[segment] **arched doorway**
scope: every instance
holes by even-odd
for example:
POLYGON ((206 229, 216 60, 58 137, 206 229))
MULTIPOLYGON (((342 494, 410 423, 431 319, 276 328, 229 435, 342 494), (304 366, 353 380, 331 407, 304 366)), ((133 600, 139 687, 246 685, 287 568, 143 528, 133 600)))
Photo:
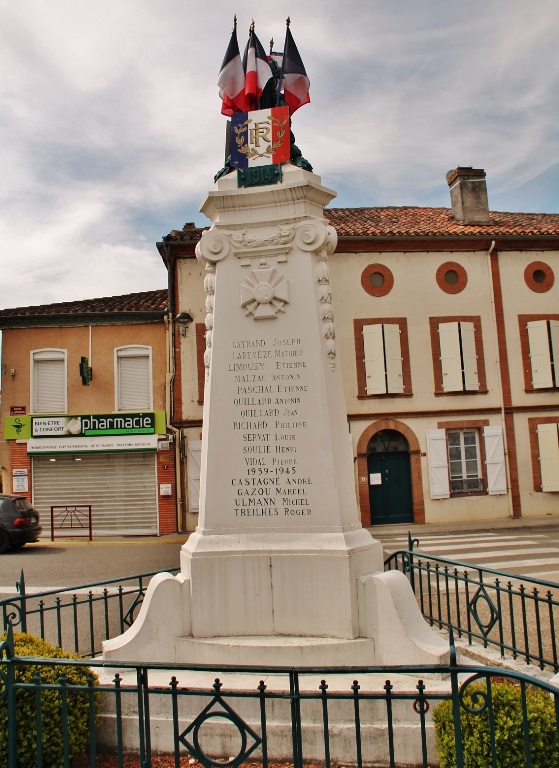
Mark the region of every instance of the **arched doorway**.
POLYGON ((410 448, 407 440, 403 434, 393 429, 382 429, 372 436, 367 446, 367 460, 369 495, 369 501, 371 513, 371 525, 414 523, 410 455, 410 448))

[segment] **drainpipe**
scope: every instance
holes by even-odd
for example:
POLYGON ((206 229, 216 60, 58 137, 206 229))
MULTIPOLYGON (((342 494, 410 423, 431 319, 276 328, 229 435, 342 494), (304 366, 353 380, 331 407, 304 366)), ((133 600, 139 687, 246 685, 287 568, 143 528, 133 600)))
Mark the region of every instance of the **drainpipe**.
POLYGON ((174 296, 174 264, 170 258, 170 246, 166 244, 165 248, 168 274, 168 310, 164 320, 166 332, 166 358, 165 399, 167 427, 174 437, 175 469, 176 511, 177 531, 181 532, 183 507, 182 484, 182 470, 180 443, 180 431, 171 424, 174 416, 174 397, 173 389, 176 371, 175 362, 175 351, 174 296))
POLYGON ((495 301, 495 296, 491 264, 491 255, 495 247, 495 240, 492 240, 490 247, 487 253, 487 265, 489 278, 491 311, 495 349, 497 354, 496 363, 498 382, 499 399, 503 436, 503 443, 506 467, 507 491, 510 518, 514 518, 512 499, 512 491, 510 481, 509 454, 507 440, 504 399, 501 373, 498 330, 495 301))

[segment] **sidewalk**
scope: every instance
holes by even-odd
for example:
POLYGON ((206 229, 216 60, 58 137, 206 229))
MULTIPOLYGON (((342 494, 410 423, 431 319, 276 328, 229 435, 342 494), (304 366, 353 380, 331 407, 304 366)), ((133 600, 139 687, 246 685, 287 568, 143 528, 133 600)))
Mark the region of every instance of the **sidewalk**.
POLYGON ((397 537, 400 533, 405 540, 409 531, 414 538, 429 535, 446 534, 450 537, 457 534, 479 532, 492 532, 504 530, 523 531, 527 533, 531 530, 559 530, 559 515, 555 516, 533 517, 525 517, 517 519, 509 518, 489 520, 482 520, 462 521, 454 523, 447 523, 404 524, 392 525, 372 526, 367 528, 375 538, 390 537, 397 537))

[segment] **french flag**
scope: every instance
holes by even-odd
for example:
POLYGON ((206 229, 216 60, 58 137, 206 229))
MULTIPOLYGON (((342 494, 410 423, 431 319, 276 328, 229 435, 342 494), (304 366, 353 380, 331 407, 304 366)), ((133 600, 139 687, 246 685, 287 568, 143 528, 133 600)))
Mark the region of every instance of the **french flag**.
POLYGON ((264 49, 257 37, 254 31, 254 23, 250 26, 249 37, 243 58, 243 67, 245 74, 245 94, 248 104, 247 109, 242 111, 252 111, 258 109, 260 96, 267 82, 272 76, 272 72, 264 49))
POLYGON ((231 37, 221 68, 217 82, 222 103, 221 113, 227 116, 231 116, 238 112, 246 112, 250 108, 245 92, 245 74, 240 55, 236 30, 237 21, 235 16, 234 27, 231 37))
POLYGON ((310 82, 296 45, 290 31, 288 18, 283 58, 282 74, 283 78, 284 96, 292 114, 300 107, 310 102, 309 87, 310 89, 310 82))

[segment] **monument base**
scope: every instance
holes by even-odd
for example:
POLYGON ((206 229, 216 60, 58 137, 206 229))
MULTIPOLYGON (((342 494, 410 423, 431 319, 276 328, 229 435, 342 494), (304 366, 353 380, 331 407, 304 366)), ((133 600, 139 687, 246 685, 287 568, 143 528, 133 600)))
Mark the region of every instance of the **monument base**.
POLYGON ((215 638, 178 638, 176 643, 177 657, 181 659, 188 659, 188 663, 196 664, 215 665, 223 664, 225 658, 228 665, 253 666, 266 666, 271 664, 275 666, 313 667, 322 666, 363 666, 369 665, 374 657, 374 640, 365 638, 349 639, 292 636, 286 637, 232 636, 215 638))
POLYGON ((349 532, 349 539, 355 546, 349 550, 340 546, 345 536, 328 534, 314 556, 306 551, 309 544, 308 537, 301 537, 298 557, 294 554, 292 544, 281 537, 264 551, 255 541, 255 550, 241 549, 234 552, 210 550, 200 557, 202 565, 196 582, 184 571, 176 577, 166 573, 157 574, 149 584, 139 615, 124 635, 103 642, 103 656, 109 660, 170 663, 309 667, 370 666, 409 664, 436 664, 448 662, 448 646, 424 621, 406 577, 399 571, 378 571, 380 544, 364 529, 349 532), (251 580, 256 603, 240 600, 251 580), (288 544, 290 553, 282 555, 282 547, 288 544), (298 631, 288 631, 291 626, 303 627, 298 631), (213 578, 199 579, 213 571, 213 578), (237 605, 240 620, 234 620, 237 605))

